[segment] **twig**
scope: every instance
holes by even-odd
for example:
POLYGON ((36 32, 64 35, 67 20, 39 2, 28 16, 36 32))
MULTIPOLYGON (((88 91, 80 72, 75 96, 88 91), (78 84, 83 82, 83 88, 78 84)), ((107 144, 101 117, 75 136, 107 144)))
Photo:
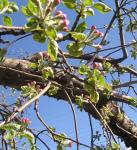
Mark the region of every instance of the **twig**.
POLYGON ((90 150, 94 149, 93 148, 93 128, 91 119, 91 115, 88 113, 89 120, 91 132, 91 149, 90 150))
POLYGON ((73 104, 69 95, 65 89, 64 91, 67 96, 72 110, 73 114, 74 121, 75 129, 76 136, 77 146, 77 150, 79 150, 79 143, 78 145, 79 141, 78 132, 77 122, 76 115, 73 104))
POLYGON ((91 147, 87 145, 77 141, 71 138, 68 138, 60 135, 52 131, 45 122, 43 118, 41 116, 38 111, 37 102, 36 100, 35 105, 35 110, 38 118, 41 122, 46 128, 52 136, 54 139, 54 136, 57 136, 64 139, 69 140, 73 142, 88 148, 92 148, 91 147))
POLYGON ((116 62, 121 62, 127 58, 128 56, 128 54, 125 45, 124 47, 125 43, 123 30, 123 26, 122 28, 123 24, 123 20, 121 15, 120 17, 121 13, 119 5, 119 1, 117 0, 115 0, 116 7, 117 11, 117 17, 118 15, 117 19, 118 17, 119 32, 120 40, 123 53, 123 57, 121 58, 116 59, 116 62))
POLYGON ((108 129, 110 132, 112 136, 114 141, 115 141, 116 144, 117 142, 111 129, 103 117, 94 105, 95 104, 91 104, 93 103, 89 101, 90 104, 97 114, 101 120, 104 127, 108 129))

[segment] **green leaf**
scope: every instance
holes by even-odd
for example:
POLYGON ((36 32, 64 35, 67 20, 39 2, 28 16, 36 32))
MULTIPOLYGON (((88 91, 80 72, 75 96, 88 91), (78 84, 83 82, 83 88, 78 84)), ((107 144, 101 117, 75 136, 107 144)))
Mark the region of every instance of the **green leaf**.
POLYGON ((57 59, 58 49, 58 45, 56 41, 52 39, 49 39, 48 48, 48 52, 50 57, 52 61, 56 61, 57 59))
POLYGON ((57 94, 59 87, 55 86, 56 85, 51 85, 49 90, 48 91, 49 96, 50 95, 54 95, 57 94))
POLYGON ((36 18, 30 17, 32 18, 27 18, 28 23, 27 24, 28 27, 35 28, 37 27, 38 22, 37 18, 36 18))
POLYGON ((35 3, 30 0, 28 2, 28 6, 27 6, 29 10, 33 15, 37 15, 39 10, 38 9, 39 7, 35 5, 35 3))
POLYGON ((11 26, 12 26, 12 18, 8 16, 3 16, 3 21, 4 25, 11 26))
POLYGON ((92 93, 91 92, 90 99, 91 101, 96 104, 99 100, 99 93, 95 91, 92 93))
POLYGON ((32 144, 30 147, 30 150, 37 150, 36 146, 32 144))
POLYGON ((126 31, 129 32, 136 31, 137 29, 137 21, 133 20, 134 21, 130 21, 129 25, 127 26, 126 31))
POLYGON ((81 75, 86 75, 86 76, 90 74, 91 74, 91 70, 87 65, 83 64, 84 65, 80 66, 78 70, 81 75))
POLYGON ((63 150, 63 149, 62 145, 58 144, 57 146, 57 150, 63 150))
POLYGON ((63 4, 67 7, 71 9, 75 9, 77 5, 76 2, 76 0, 63 0, 63 4))
POLYGON ((100 13, 105 14, 113 10, 108 6, 105 4, 101 2, 97 2, 93 4, 93 7, 99 11, 100 13))
POLYGON ((37 63, 30 63, 29 66, 31 69, 37 69, 38 66, 37 63))
POLYGON ((1 63, 4 59, 5 54, 6 56, 7 51, 8 50, 4 49, 0 48, 0 61, 1 63))
POLYGON ((27 138, 31 145, 34 144, 35 140, 35 139, 34 135, 30 132, 26 130, 22 131, 24 132, 19 132, 21 133, 17 135, 22 138, 23 137, 27 138))
POLYGON ((75 99, 76 103, 78 106, 78 107, 80 110, 81 112, 83 109, 83 104, 84 100, 83 96, 78 96, 76 95, 75 99))
POLYGON ((77 57, 81 56, 83 52, 82 50, 83 50, 81 46, 81 44, 75 43, 71 43, 67 45, 67 49, 69 50, 69 54, 72 56, 77 57))
POLYGON ((32 14, 27 7, 22 6, 21 9, 22 13, 26 16, 31 16, 32 14))
POLYGON ((51 26, 50 25, 46 31, 47 36, 51 38, 52 39, 56 39, 57 35, 57 33, 55 29, 56 28, 54 28, 51 26))
POLYGON ((16 135, 16 130, 10 130, 12 131, 8 132, 4 135, 4 139, 7 140, 12 140, 16 135))
POLYGON ((54 73, 51 67, 44 67, 42 71, 42 75, 45 80, 47 80, 50 76, 50 78, 54 78, 54 73))
POLYGON ((86 9, 86 11, 84 13, 85 15, 90 16, 94 16, 94 10, 91 8, 90 8, 86 9))
POLYGON ((0 3, 0 12, 1 14, 5 13, 5 12, 8 8, 8 2, 9 4, 8 0, 2 0, 0 3))
POLYGON ((33 39, 38 42, 43 43, 45 43, 46 39, 45 35, 41 33, 36 33, 33 35, 33 39))
POLYGON ((21 126, 19 124, 13 123, 9 123, 7 124, 6 124, 0 127, 2 129, 12 131, 10 130, 15 130, 20 129, 21 126))
POLYGON ((82 32, 80 33, 84 32, 87 27, 87 24, 85 22, 81 22, 83 23, 80 23, 77 27, 75 31, 78 32, 82 32))
POLYGON ((9 0, 2 0, 2 2, 1 2, 5 8, 7 6, 9 2, 7 1, 9 0))
POLYGON ((86 39, 87 37, 87 35, 83 33, 74 32, 70 32, 71 36, 76 40, 82 41, 86 39))
POLYGON ((93 16, 94 14, 94 10, 91 8, 85 8, 82 13, 81 16, 82 18, 86 18, 88 16, 93 16))
POLYGON ((17 3, 12 2, 14 3, 9 3, 12 5, 10 6, 13 11, 14 12, 15 12, 19 11, 19 7, 15 4, 17 3))
POLYGON ((84 6, 89 6, 93 4, 93 1, 91 0, 84 0, 83 2, 84 6))

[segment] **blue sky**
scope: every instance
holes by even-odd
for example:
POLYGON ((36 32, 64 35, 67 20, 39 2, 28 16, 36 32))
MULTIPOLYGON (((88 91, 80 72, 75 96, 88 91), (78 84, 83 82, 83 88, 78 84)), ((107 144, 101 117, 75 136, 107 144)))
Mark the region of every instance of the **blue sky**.
MULTIPOLYGON (((40 112, 48 125, 56 128, 58 133, 63 132, 74 139, 75 139, 75 134, 74 127, 73 118, 70 106, 67 102, 64 102, 60 100, 58 101, 53 99, 46 96, 40 98, 39 108, 40 112)), ((28 37, 24 39, 19 41, 10 47, 10 48, 7 55, 10 57, 22 57, 25 55, 30 55, 39 51, 45 50, 47 49, 47 45, 45 44, 41 44, 37 43, 32 40, 32 37, 28 37)), ((78 121, 79 135, 80 141, 85 144, 90 145, 90 131, 88 117, 87 113, 83 112, 81 112, 77 109, 75 109, 76 111, 78 121)), ((99 28, 107 24, 108 22, 111 18, 113 14, 114 13, 110 13, 106 15, 103 15, 95 11, 95 16, 91 17, 89 17, 86 19, 89 29, 92 25, 96 25, 99 28)), ((27 109, 25 113, 25 116, 31 119, 32 123, 31 128, 44 129, 44 128, 39 122, 34 114, 33 105, 27 109)), ((74 21, 76 14, 75 12, 65 8, 64 8, 63 4, 56 8, 58 9, 56 10, 61 10, 65 13, 66 13, 70 22, 71 23, 74 21)), ((25 18, 21 13, 14 15, 13 16, 13 25, 18 26, 23 26, 25 22, 25 18)), ((115 31, 111 31, 111 34, 110 34, 112 42, 109 46, 114 46, 119 45, 118 40, 118 33, 115 31)), ((94 131, 99 130, 101 130, 100 123, 94 119, 92 119, 92 120, 94 131)), ((56 149, 54 144, 51 142, 47 136, 42 136, 47 142, 51 148, 52 150, 56 149)), ((16 0, 16 1, 20 6, 26 4, 27 0, 20 1, 16 0)), ((129 115, 133 115, 131 114, 135 112, 125 105, 125 109, 128 110, 129 115)), ((114 6, 113 1, 107 0, 106 1, 106 3, 113 7, 114 6)), ((38 145, 41 150, 45 148, 43 147, 40 142, 38 145)), ((8 100, 15 101, 14 97, 12 97, 12 98, 8 96, 8 100)), ((64 44, 60 44, 60 47, 64 50, 65 50, 64 46, 66 45, 64 44)), ((126 64, 130 63, 130 59, 129 61, 125 62, 126 64)), ((133 117, 137 123, 137 119, 132 116, 130 117, 133 117)), ((102 141, 102 145, 104 141, 104 137, 102 141)), ((86 148, 82 148, 80 149, 86 150, 86 148)), ((75 60, 71 63, 76 63, 75 60)), ((74 146, 72 149, 76 150, 75 149, 74 146)), ((114 56, 117 57, 117 54, 114 56)), ((0 19, 0 23, 1 25, 1 21, 0 19)), ((71 28, 71 24, 70 25, 71 28)))

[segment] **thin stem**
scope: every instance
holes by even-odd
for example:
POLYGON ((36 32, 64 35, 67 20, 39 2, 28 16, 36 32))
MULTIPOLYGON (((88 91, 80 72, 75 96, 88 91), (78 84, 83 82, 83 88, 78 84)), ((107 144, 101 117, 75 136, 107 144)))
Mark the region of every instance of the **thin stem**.
POLYGON ((91 119, 91 115, 88 113, 89 120, 91 132, 91 149, 90 150, 94 149, 93 148, 93 128, 91 119))
POLYGON ((79 143, 78 145, 79 141, 78 132, 77 122, 76 115, 72 101, 69 95, 65 89, 64 91, 68 98, 72 111, 74 120, 75 130, 76 136, 77 146, 77 150, 79 150, 79 143))

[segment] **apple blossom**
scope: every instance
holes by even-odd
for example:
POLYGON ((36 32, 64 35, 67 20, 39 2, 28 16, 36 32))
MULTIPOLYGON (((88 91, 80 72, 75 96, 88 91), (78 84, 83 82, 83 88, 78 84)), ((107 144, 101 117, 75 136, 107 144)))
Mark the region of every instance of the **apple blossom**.
POLYGON ((62 33, 58 33, 57 35, 57 39, 62 39, 63 38, 63 34, 62 33))
POLYGON ((63 143, 65 146, 72 147, 73 141, 69 140, 67 140, 63 143))

